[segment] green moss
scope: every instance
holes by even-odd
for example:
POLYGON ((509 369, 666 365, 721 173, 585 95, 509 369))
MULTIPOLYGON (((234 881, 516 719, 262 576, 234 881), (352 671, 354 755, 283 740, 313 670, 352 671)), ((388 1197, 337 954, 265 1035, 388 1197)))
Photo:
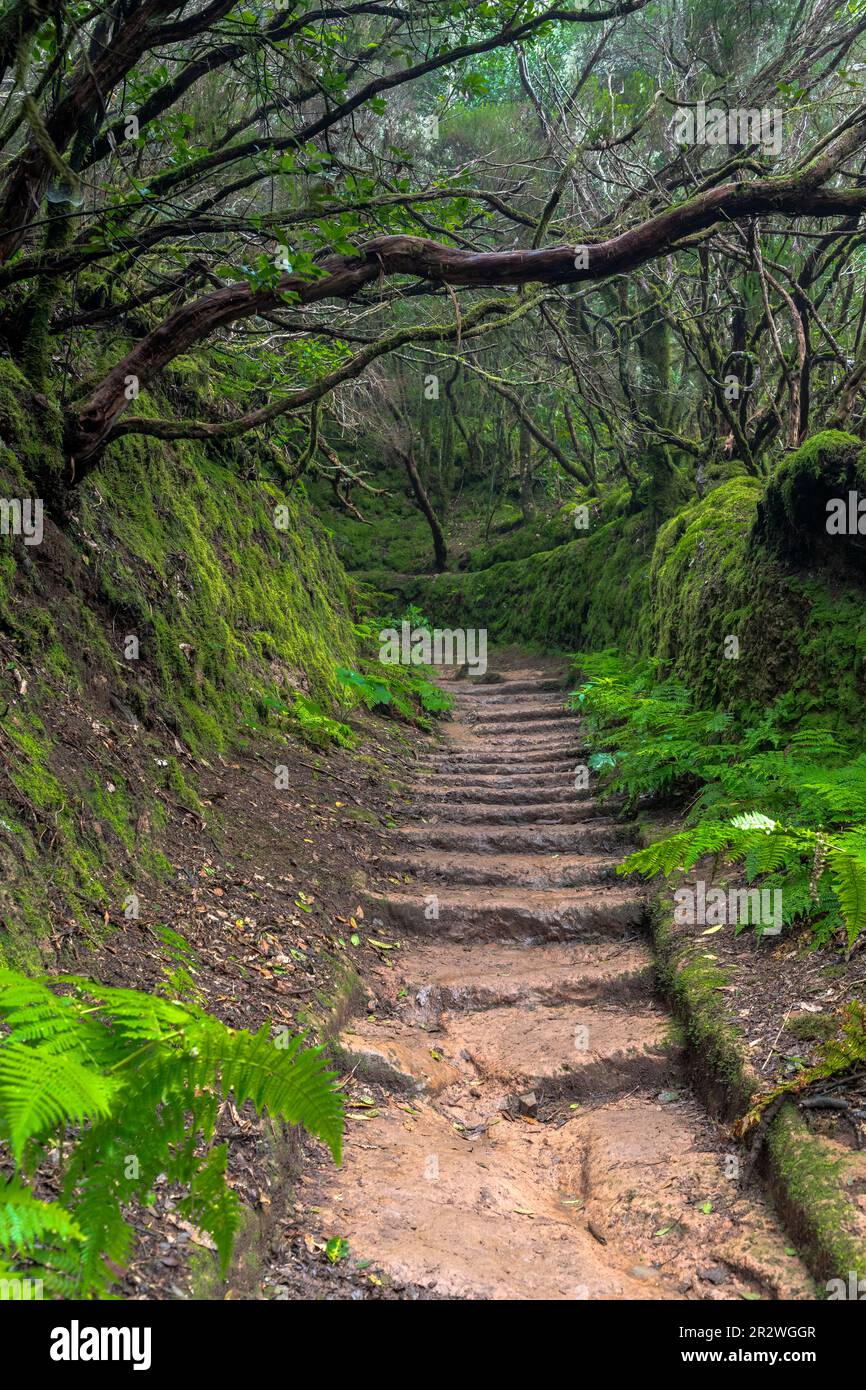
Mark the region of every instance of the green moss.
POLYGON ((807 1013, 792 1014, 784 1024, 785 1031, 792 1037, 799 1040, 826 1040, 835 1034, 837 1025, 832 1015, 819 1015, 807 1013))
POLYGON ((853 1235, 856 1225, 856 1216, 843 1191, 844 1159, 834 1155, 822 1140, 810 1132, 793 1105, 786 1102, 770 1126, 767 1137, 767 1158, 775 1201, 811 1270, 818 1280, 846 1279, 850 1271, 859 1278, 866 1274, 866 1250, 853 1235))
POLYGON ((830 560, 835 550, 838 556, 849 543, 847 538, 827 536, 827 499, 841 497, 846 499, 850 489, 866 494, 866 470, 860 441, 855 436, 836 430, 828 430, 811 437, 785 459, 770 479, 758 510, 755 529, 756 538, 784 557, 799 563, 820 556, 830 560))
POLYGON ((603 647, 622 642, 625 634, 637 632, 641 611, 647 600, 647 572, 653 537, 652 523, 645 514, 603 521, 587 535, 549 551, 535 553, 520 560, 494 564, 477 573, 451 574, 419 580, 402 592, 436 617, 436 623, 488 629, 489 639, 499 642, 543 642, 548 648, 603 647))
MULTIPOLYGON (((75 522, 47 533, 43 548, 27 556, 4 539, 0 545, 0 611, 29 674, 26 697, 0 720, 16 799, 0 835, 4 889, 0 905, 0 955, 18 963, 39 964, 38 944, 59 912, 86 931, 107 906, 121 902, 129 887, 172 867, 154 840, 166 820, 158 788, 123 778, 101 738, 93 740, 88 761, 71 753, 67 730, 60 755, 53 731, 70 692, 88 691, 95 679, 107 697, 132 711, 153 764, 166 757, 165 728, 194 756, 204 757, 240 744, 264 724, 268 698, 292 707, 299 692, 332 711, 338 691, 335 669, 357 661, 352 592, 333 547, 301 498, 284 494, 275 484, 239 475, 236 445, 211 454, 192 442, 170 449, 136 437, 116 443, 77 495, 75 522), (152 832, 139 843, 135 825, 146 810, 152 832), (126 640, 138 638, 137 658, 126 640)), ((0 361, 0 474, 9 495, 32 496, 61 460, 58 410, 33 392, 17 368, 0 361)), ((193 778, 171 757, 163 785, 174 803, 201 812, 193 778)), ((151 401, 140 408, 165 414, 165 404, 151 401)), ((188 382, 188 363, 180 362, 179 375, 188 382)))
POLYGON ((10 473, 17 478, 23 487, 61 475, 63 466, 62 443, 63 420, 59 406, 44 394, 36 392, 24 374, 10 361, 0 358, 0 473, 10 473))
POLYGON ((128 854, 133 854, 135 849, 135 835, 134 830, 135 812, 130 802, 123 779, 117 773, 109 783, 98 782, 94 786, 88 799, 95 814, 103 824, 108 825, 128 854))
POLYGON ((698 504, 683 510, 660 530, 654 550, 650 578, 650 598, 639 635, 639 648, 668 660, 693 691, 699 703, 758 708, 771 703, 784 691, 792 718, 818 713, 834 721, 862 725, 866 684, 866 634, 863 629, 862 593, 859 586, 821 574, 803 575, 785 566, 755 538, 755 523, 763 491, 760 481, 743 477, 722 484, 698 504), (739 655, 731 660, 725 654, 729 637, 737 638, 739 655))
MULTIPOLYGON (((57 909, 86 928, 94 909, 106 907, 121 881, 104 845, 85 841, 81 829, 88 800, 62 781, 62 769, 52 764, 53 752, 50 738, 37 716, 17 714, 0 722, 0 733, 13 749, 9 776, 19 795, 21 810, 4 807, 0 813, 0 844, 4 861, 3 930, 0 934, 0 960, 19 966, 37 962, 39 940, 48 932, 52 915, 57 909)), ((120 805, 111 809, 106 801, 105 808, 122 844, 128 844, 129 833, 120 805)), ((96 787, 89 799, 103 805, 104 790, 96 787)))
POLYGON ((15 752, 10 769, 11 780, 27 800, 37 808, 59 810, 63 808, 65 799, 62 785, 47 766, 49 749, 41 722, 34 715, 27 718, 16 715, 2 724, 3 731, 14 747, 15 752))
POLYGON ((190 808, 200 813, 202 809, 202 804, 195 790, 190 786, 181 769, 176 759, 173 757, 169 759, 165 774, 165 786, 182 806, 190 808))
MULTIPOLYGON (((327 527, 339 557, 347 570, 364 574, 379 573, 413 574, 432 569, 434 557, 430 530, 425 518, 406 497, 406 475, 385 469, 375 482, 384 489, 381 495, 364 493, 354 497, 364 516, 363 522, 343 510, 335 510, 331 504, 332 492, 324 483, 313 480, 307 483, 310 497, 321 513, 328 516, 327 527)), ((390 587, 386 576, 384 588, 390 587)))
MULTIPOLYGON (((84 523, 98 524, 106 541, 99 574, 103 594, 125 632, 138 637, 141 664, 156 681, 181 736, 194 751, 223 748, 241 732, 259 726, 258 709, 264 695, 287 698, 300 686, 328 702, 336 692, 335 667, 354 659, 354 641, 349 626, 351 600, 338 560, 322 531, 300 503, 269 484, 244 481, 193 446, 184 446, 173 455, 138 440, 124 442, 103 466, 83 500, 84 523), (112 496, 111 516, 104 515, 101 494, 112 496), (278 508, 284 530, 274 524, 278 508)), ((128 662, 128 686, 137 684, 136 663, 128 662)))
POLYGON ((747 1053, 736 1028, 727 1015, 721 987, 729 983, 728 975, 699 947, 683 946, 671 925, 672 915, 669 893, 661 893, 653 906, 651 917, 658 984, 683 1030, 687 1051, 687 1059, 695 1086, 710 1109, 725 1118, 737 1117, 746 1110, 755 1088, 749 1069, 747 1053))

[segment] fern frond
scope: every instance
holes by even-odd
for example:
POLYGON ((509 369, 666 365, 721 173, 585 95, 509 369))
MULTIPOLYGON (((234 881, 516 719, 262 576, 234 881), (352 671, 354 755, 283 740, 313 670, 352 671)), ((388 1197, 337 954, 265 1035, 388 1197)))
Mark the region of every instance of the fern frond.
POLYGON ((240 1223, 241 1207, 237 1196, 226 1184, 227 1145, 214 1147, 192 1181, 189 1193, 179 1204, 181 1214, 210 1234, 217 1248, 222 1273, 225 1274, 240 1223))
POLYGON ((21 1163, 28 1142, 46 1135, 64 1125, 108 1114, 115 1084, 69 1055, 59 1054, 47 1049, 16 1044, 6 1044, 0 1048, 0 1126, 8 1139, 15 1159, 21 1163))
POLYGON ((159 1174, 187 1188, 186 1208, 202 1228, 211 1232, 223 1262, 227 1261, 238 1226, 238 1201, 225 1182, 225 1150, 211 1147, 220 1108, 229 1095, 290 1124, 302 1125, 328 1145, 336 1161, 340 1159, 344 1107, 324 1052, 301 1037, 271 1039, 266 1028, 255 1034, 231 1030, 200 1008, 68 976, 35 982, 0 971, 0 1017, 12 1031, 0 1038, 0 1129, 19 1168, 51 1138, 64 1138, 62 1204, 38 1204, 21 1184, 0 1189, 0 1245, 15 1260, 37 1264, 64 1296, 108 1296, 116 1271, 128 1257, 132 1234, 123 1212, 134 1197, 146 1201, 159 1174))
POLYGON ((38 1245, 44 1245, 56 1241, 79 1241, 83 1239, 83 1233, 77 1221, 59 1203, 40 1200, 16 1178, 0 1184, 0 1248, 7 1253, 11 1252, 31 1254, 38 1245))
POLYGON ((831 846, 828 852, 828 862, 832 885, 840 904, 848 938, 848 946, 852 946, 866 924, 866 860, 859 854, 854 854, 837 843, 831 846))

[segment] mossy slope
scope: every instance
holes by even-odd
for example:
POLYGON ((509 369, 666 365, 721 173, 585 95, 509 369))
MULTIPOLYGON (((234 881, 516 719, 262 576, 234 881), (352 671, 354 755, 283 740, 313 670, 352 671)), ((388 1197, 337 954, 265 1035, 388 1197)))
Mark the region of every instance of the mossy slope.
MULTIPOLYGON (((216 452, 191 443, 167 447, 137 437, 112 446, 103 464, 74 496, 72 512, 59 528, 47 514, 43 544, 27 547, 20 538, 0 537, 0 750, 3 756, 0 802, 0 960, 33 961, 51 920, 70 919, 86 929, 99 917, 120 915, 129 886, 169 867, 158 846, 168 803, 196 807, 195 764, 255 734, 297 690, 327 705, 336 688, 335 667, 356 660, 350 586, 326 534, 301 501, 283 494, 250 456, 216 452)), ((37 496, 40 482, 62 470, 57 411, 45 397, 34 396, 15 369, 3 363, 0 382, 0 496, 37 496)))

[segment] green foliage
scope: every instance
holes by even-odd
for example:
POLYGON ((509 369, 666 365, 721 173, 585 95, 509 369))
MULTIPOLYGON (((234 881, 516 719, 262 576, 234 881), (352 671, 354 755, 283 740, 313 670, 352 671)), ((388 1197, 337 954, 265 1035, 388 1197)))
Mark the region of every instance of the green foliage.
POLYGON ((399 619, 385 618, 368 618, 354 625, 354 633, 359 642, 362 654, 357 668, 337 667, 336 678, 347 699, 356 699, 372 710, 426 728, 431 727, 426 715, 443 715, 451 710, 453 698, 434 683, 432 670, 423 666, 384 663, 379 658, 379 632, 391 628, 400 629, 401 623, 408 623, 412 630, 432 630, 433 624, 415 605, 409 605, 399 619))
POLYGON ((593 753, 589 764, 601 773, 606 791, 623 795, 631 808, 642 798, 689 797, 685 828, 629 856, 619 871, 671 876, 712 855, 717 865, 742 865, 747 883, 782 889, 783 921, 809 920, 816 943, 826 941, 841 930, 850 949, 866 925, 866 756, 847 747, 834 731, 816 725, 791 728, 784 699, 747 723, 724 711, 697 709, 688 690, 660 672, 658 662, 637 662, 610 651, 575 658, 587 678, 575 691, 571 704, 583 713, 593 753))
POLYGON ((399 620, 400 623, 407 622, 412 629, 418 629, 431 631, 433 626, 430 621, 415 604, 410 603, 405 609, 399 620))
POLYGON ((291 707, 280 699, 270 696, 263 697, 262 704, 264 708, 288 719, 295 732, 311 746, 324 749, 336 745, 351 749, 355 746, 355 735, 347 725, 329 716, 317 701, 295 691, 291 707))
POLYGON ((319 747, 326 747, 333 743, 346 748, 352 748, 355 744, 355 735, 346 724, 332 718, 324 712, 318 703, 297 692, 294 697, 293 713, 300 735, 313 745, 319 747))
POLYGON ((351 691, 359 697, 367 707, 371 709, 392 703, 392 694, 381 681, 377 681, 356 671, 339 666, 336 671, 337 680, 344 688, 351 691))
POLYGON ((195 979, 199 962, 194 950, 180 933, 164 924, 155 924, 153 929, 160 941, 165 962, 163 983, 161 991, 169 998, 184 1002, 188 1000, 203 1005, 204 999, 195 979))
POLYGON ((229 1098, 291 1124, 301 1124, 323 1141, 339 1163, 342 1133, 342 1104, 321 1048, 305 1046, 305 1038, 230 1029, 193 1004, 181 1004, 132 990, 109 988, 75 976, 34 980, 12 971, 0 971, 0 1018, 6 1030, 0 1042, 0 1136, 9 1146, 16 1170, 0 1189, 0 1254, 20 1277, 40 1276, 52 1292, 65 1297, 106 1296, 129 1251, 133 1231, 124 1213, 131 1201, 149 1202, 159 1175, 185 1190, 178 1210, 212 1236, 224 1271, 230 1257, 241 1214, 238 1200, 225 1181, 227 1146, 213 1143, 220 1107, 229 1098), (60 1185, 60 1202, 41 1201, 32 1185, 50 1154, 60 1185))
POLYGON ((378 665, 377 676, 343 668, 337 668, 337 679, 344 688, 355 695, 369 708, 384 713, 388 707, 405 720, 427 727, 428 722, 422 716, 427 713, 444 714, 452 708, 453 698, 433 682, 420 669, 378 665))

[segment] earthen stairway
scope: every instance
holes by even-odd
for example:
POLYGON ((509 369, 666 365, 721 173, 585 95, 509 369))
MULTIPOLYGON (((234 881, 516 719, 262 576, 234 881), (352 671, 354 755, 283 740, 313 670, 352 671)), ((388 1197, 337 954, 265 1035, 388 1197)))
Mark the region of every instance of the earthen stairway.
POLYGON ((371 1261, 377 1276, 459 1297, 531 1299, 813 1297, 812 1285, 760 1193, 743 1193, 732 1176, 731 1147, 682 1082, 676 1030, 653 993, 653 969, 640 894, 614 875, 624 848, 624 830, 589 792, 574 789, 574 767, 582 760, 579 722, 566 713, 554 668, 510 670, 501 682, 451 681, 456 715, 417 785, 413 819, 392 832, 381 864, 393 889, 370 903, 365 924, 376 938, 400 943, 378 982, 375 1014, 347 1028, 340 1041, 348 1062, 376 1104, 350 1106, 345 1165, 318 1194, 322 1231, 348 1239, 352 1256, 371 1261))

